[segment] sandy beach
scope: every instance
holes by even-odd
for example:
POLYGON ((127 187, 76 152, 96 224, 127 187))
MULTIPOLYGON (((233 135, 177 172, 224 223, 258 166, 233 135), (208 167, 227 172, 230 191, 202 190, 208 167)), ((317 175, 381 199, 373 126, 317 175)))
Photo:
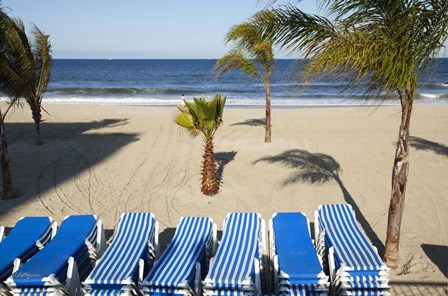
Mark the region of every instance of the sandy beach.
MULTIPOLYGON (((381 253, 385 239, 391 184, 391 174, 400 114, 400 106, 273 109, 272 144, 264 144, 263 108, 227 108, 224 113, 224 124, 216 134, 215 149, 221 183, 219 195, 207 197, 200 193, 200 170, 203 148, 202 139, 192 137, 183 129, 173 123, 175 107, 156 107, 47 104, 42 128, 43 146, 34 146, 34 128, 28 108, 14 110, 5 120, 13 184, 19 199, 0 201, 0 225, 11 227, 20 217, 30 215, 49 215, 59 222, 67 215, 78 213, 94 213, 102 220, 111 235, 122 212, 149 211, 154 213, 161 226, 161 241, 167 243, 180 217, 189 215, 210 216, 222 229, 222 222, 226 214, 233 211, 259 212, 267 221, 276 211, 302 211, 314 222, 313 213, 321 203, 350 203, 357 213, 358 220, 369 237, 381 253)), ((392 286, 396 295, 447 295, 448 243, 448 105, 415 105, 411 126, 413 141, 410 171, 402 230, 399 269, 392 271, 392 286)))

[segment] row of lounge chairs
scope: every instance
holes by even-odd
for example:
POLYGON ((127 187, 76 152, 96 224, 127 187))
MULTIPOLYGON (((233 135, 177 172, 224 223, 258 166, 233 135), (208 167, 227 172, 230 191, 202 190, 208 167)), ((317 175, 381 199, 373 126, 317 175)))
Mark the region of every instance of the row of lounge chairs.
POLYGON ((311 237, 309 219, 302 213, 276 213, 269 222, 270 254, 267 254, 264 220, 257 213, 229 213, 224 221, 222 238, 218 245, 216 226, 210 218, 198 217, 185 217, 179 220, 173 239, 160 257, 158 249, 158 223, 152 213, 126 213, 121 216, 112 242, 107 249, 101 222, 92 215, 68 216, 56 232, 56 223, 46 217, 27 217, 20 220, 4 240, 0 235, 0 295, 100 295, 104 296, 121 295, 207 295, 260 295, 272 285, 277 295, 389 295, 388 270, 357 224, 354 213, 350 205, 321 205, 315 214, 315 242, 311 237))

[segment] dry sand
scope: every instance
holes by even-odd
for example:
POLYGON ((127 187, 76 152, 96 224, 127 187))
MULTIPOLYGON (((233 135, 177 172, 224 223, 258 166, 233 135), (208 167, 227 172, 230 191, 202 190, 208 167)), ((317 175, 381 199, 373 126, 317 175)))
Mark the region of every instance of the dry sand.
MULTIPOLYGON (((264 144, 263 109, 251 108, 227 108, 224 115, 224 124, 216 134, 215 151, 222 183, 220 193, 213 197, 205 197, 200 192, 200 169, 203 145, 201 137, 193 138, 184 130, 173 123, 175 107, 153 107, 47 104, 46 108, 52 116, 44 115, 47 122, 42 124, 42 134, 45 144, 41 146, 34 146, 34 129, 28 108, 16 110, 8 116, 6 125, 14 187, 19 199, 0 202, 0 225, 12 227, 20 217, 27 215, 51 215, 58 223, 66 215, 77 213, 95 213, 105 224, 107 229, 114 229, 121 212, 129 211, 152 211, 161 224, 161 239, 167 241, 179 218, 186 215, 211 216, 221 229, 224 216, 231 211, 258 211, 267 221, 276 211, 304 211, 313 223, 313 212, 320 204, 348 202, 354 206, 359 220, 370 238, 382 253, 385 236, 390 193, 391 172, 400 115, 399 106, 374 108, 373 107, 273 109, 273 140, 271 144, 264 144)), ((402 229, 399 269, 392 272, 392 285, 396 295, 446 295, 448 260, 448 105, 416 105, 410 130, 414 137, 409 178, 402 229)))

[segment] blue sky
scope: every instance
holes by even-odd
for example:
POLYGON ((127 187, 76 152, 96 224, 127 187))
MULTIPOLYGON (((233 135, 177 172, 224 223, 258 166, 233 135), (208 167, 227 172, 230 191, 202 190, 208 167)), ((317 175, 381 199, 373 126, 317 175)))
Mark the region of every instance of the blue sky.
MULTIPOLYGON (((225 54, 230 47, 224 44, 223 39, 230 27, 247 19, 252 15, 266 6, 269 0, 191 0, 187 1, 175 0, 136 0, 124 1, 102 0, 2 0, 6 13, 14 17, 20 17, 28 28, 34 23, 47 34, 51 36, 54 58, 218 58, 225 54)), ((318 13, 316 0, 303 0, 297 3, 302 10, 311 13, 318 13)), ((298 56, 288 56, 284 53, 277 53, 278 58, 289 57, 293 58, 298 56)), ((278 5, 296 1, 278 0, 278 5)))
MULTIPOLYGON (((243 21, 266 6, 267 1, 251 0, 191 0, 187 1, 173 0, 133 0, 129 1, 89 0, 66 1, 56 0, 3 0, 3 7, 9 7, 5 10, 10 16, 20 17, 28 28, 34 23, 47 34, 51 36, 54 58, 219 58, 230 48, 225 46, 223 39, 228 30, 231 26, 243 21)), ((316 12, 316 0, 305 0, 300 2, 300 6, 307 12, 316 12)), ((278 5, 288 1, 277 1, 278 5)), ((277 57, 285 57, 284 53, 277 57)))

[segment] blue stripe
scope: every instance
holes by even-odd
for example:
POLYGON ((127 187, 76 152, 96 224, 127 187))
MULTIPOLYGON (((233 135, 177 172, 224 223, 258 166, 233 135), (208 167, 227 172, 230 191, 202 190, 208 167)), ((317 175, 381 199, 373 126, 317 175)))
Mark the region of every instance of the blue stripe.
POLYGON ((106 251, 104 255, 85 282, 92 283, 92 287, 96 287, 99 285, 117 285, 122 284, 125 279, 133 279, 137 276, 139 259, 147 259, 148 249, 148 245, 154 234, 155 221, 152 214, 148 213, 125 213, 120 219, 116 235, 111 245, 106 251))
POLYGON ((378 255, 359 228, 354 217, 354 213, 348 205, 323 205, 319 211, 319 217, 322 227, 326 230, 326 235, 334 247, 336 255, 340 262, 358 270, 380 270, 382 267, 382 262, 378 255))
POLYGON ((184 281, 189 281, 195 276, 195 265, 201 258, 205 256, 206 245, 210 240, 212 233, 212 228, 213 224, 209 218, 186 217, 180 220, 172 241, 161 257, 148 275, 144 282, 145 285, 174 288, 184 281))
POLYGON ((243 280, 254 280, 254 259, 259 256, 258 250, 261 237, 261 217, 255 213, 230 213, 225 220, 224 233, 222 240, 210 269, 208 277, 212 280, 214 288, 230 289, 241 288, 243 280))

